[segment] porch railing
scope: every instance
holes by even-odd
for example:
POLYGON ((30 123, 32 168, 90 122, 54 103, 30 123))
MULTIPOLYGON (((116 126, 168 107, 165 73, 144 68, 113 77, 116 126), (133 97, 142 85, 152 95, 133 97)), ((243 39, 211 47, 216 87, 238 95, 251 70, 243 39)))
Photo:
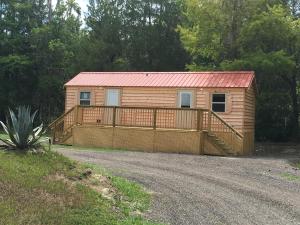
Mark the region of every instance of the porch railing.
POLYGON ((138 107, 119 107, 97 106, 89 106, 87 107, 77 106, 78 114, 79 116, 77 122, 80 124, 103 125, 114 126, 145 127, 151 127, 154 129, 158 128, 173 129, 201 130, 202 115, 205 110, 203 109, 191 109, 169 108, 160 108, 138 107))
POLYGON ((54 140, 62 140, 57 138, 68 134, 74 125, 80 125, 109 126, 136 127, 141 127, 157 129, 178 129, 204 131, 204 130, 216 136, 231 148, 240 148, 242 145, 243 135, 240 133, 215 113, 207 109, 202 109, 198 108, 194 109, 186 108, 170 108, 148 107, 122 107, 100 106, 75 106, 57 119, 49 126, 53 133, 54 140))

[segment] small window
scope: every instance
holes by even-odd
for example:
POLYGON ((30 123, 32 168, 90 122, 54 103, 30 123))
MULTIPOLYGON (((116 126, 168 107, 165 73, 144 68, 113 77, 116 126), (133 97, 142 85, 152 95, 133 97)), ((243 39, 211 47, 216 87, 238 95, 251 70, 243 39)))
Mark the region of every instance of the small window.
POLYGON ((91 102, 91 93, 89 92, 80 92, 80 105, 87 106, 89 106, 91 102))
POLYGON ((192 93, 190 92, 180 92, 180 108, 191 108, 192 97, 192 93))
POLYGON ((225 94, 212 94, 212 111, 217 112, 225 112, 226 108, 225 104, 226 102, 226 98, 225 94))

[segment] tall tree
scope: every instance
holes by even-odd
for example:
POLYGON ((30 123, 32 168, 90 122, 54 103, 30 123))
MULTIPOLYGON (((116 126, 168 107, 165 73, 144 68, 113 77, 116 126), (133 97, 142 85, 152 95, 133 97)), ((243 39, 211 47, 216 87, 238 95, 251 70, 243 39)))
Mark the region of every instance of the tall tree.
POLYGON ((213 1, 205 0, 186 0, 184 11, 185 21, 178 29, 183 44, 192 57, 192 63, 186 66, 191 70, 215 70, 230 69, 239 70, 243 69, 256 71, 258 88, 259 90, 257 112, 257 132, 260 136, 273 139, 284 138, 292 131, 295 136, 298 132, 299 110, 299 95, 298 91, 299 83, 299 46, 300 42, 299 27, 299 21, 294 10, 296 1, 256 0, 217 0, 213 1), (273 109, 277 109, 273 116, 265 117, 264 113, 273 111, 273 109))
POLYGON ((188 57, 181 44, 178 33, 175 30, 180 20, 181 13, 180 8, 180 2, 176 0, 171 0, 167 1, 157 0, 142 1, 132 0, 125 1, 121 0, 91 0, 87 19, 89 44, 85 46, 92 45, 89 49, 90 56, 87 62, 87 68, 95 68, 99 70, 183 70, 188 57))
POLYGON ((80 11, 74 0, 69 0, 63 3, 52 12, 49 8, 49 1, 45 0, 36 1, 32 0, 17 0, 7 1, 5 0, 0 2, 0 97, 0 116, 3 116, 4 112, 8 106, 12 107, 22 104, 27 104, 40 109, 40 115, 47 121, 55 114, 61 113, 63 109, 63 91, 62 86, 64 82, 70 75, 74 73, 72 60, 75 56, 76 43, 80 33, 80 24, 79 15, 80 11), (49 20, 49 13, 51 13, 51 20, 49 20))
POLYGON ((31 58, 34 62, 33 67, 35 68, 33 73, 37 78, 38 82, 34 94, 34 106, 40 110, 41 116, 48 121, 52 120, 62 112, 64 108, 64 95, 63 84, 72 76, 77 72, 76 67, 78 46, 81 32, 80 29, 80 9, 75 0, 68 0, 65 2, 61 2, 52 13, 52 20, 32 30, 30 41, 32 50, 31 58))
POLYGON ((300 20, 293 17, 286 9, 281 6, 274 6, 267 11, 258 15, 245 27, 244 27, 240 37, 240 45, 241 59, 237 60, 239 62, 244 61, 244 64, 252 64, 248 62, 253 62, 252 58, 261 58, 261 61, 252 66, 258 66, 263 62, 268 62, 271 67, 264 64, 261 65, 269 69, 262 74, 258 70, 258 80, 260 87, 263 91, 273 92, 276 91, 289 94, 291 112, 290 123, 295 135, 298 131, 299 127, 299 97, 298 88, 300 77, 299 69, 300 64, 299 51, 300 37, 299 32, 300 24, 300 20), (269 79, 265 79, 269 75, 273 75, 269 79), (283 81, 286 85, 281 85, 283 81))

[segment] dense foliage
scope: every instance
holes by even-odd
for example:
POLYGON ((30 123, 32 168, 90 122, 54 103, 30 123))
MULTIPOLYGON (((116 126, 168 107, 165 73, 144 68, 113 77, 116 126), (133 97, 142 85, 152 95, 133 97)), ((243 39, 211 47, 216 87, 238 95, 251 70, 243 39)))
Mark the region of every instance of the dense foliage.
POLYGON ((133 0, 90 0, 87 11, 84 16, 75 0, 58 0, 55 6, 48 0, 0 0, 0 119, 4 117, 6 108, 22 104, 29 104, 40 111, 40 119, 50 121, 62 112, 64 107, 64 82, 80 71, 171 71, 194 70, 255 70, 257 76, 256 133, 259 140, 286 140, 297 137, 299 128, 300 24, 300 0, 147 0, 143 1, 133 0))
POLYGON ((187 0, 183 12, 185 19, 179 27, 180 36, 186 50, 190 53, 192 60, 187 66, 191 70, 255 70, 257 81, 256 130, 257 138, 261 140, 286 140, 292 138, 297 138, 299 127, 299 113, 300 37, 299 1, 267 0, 236 0, 224 1, 218 0, 214 1, 206 0, 187 0))

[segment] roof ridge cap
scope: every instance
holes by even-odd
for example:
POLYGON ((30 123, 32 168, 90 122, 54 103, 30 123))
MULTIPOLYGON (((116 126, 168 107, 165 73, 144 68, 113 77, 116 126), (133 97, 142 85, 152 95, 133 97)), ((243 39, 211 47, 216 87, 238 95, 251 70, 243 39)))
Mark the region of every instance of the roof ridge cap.
POLYGON ((134 71, 130 72, 126 71, 122 71, 116 72, 117 71, 111 72, 113 71, 109 71, 107 72, 81 72, 78 74, 123 74, 121 73, 126 74, 200 74, 198 73, 207 74, 226 74, 231 73, 235 74, 248 73, 254 74, 254 71, 185 71, 179 72, 181 71, 167 72, 152 72, 154 71, 148 72, 140 72, 134 71))

